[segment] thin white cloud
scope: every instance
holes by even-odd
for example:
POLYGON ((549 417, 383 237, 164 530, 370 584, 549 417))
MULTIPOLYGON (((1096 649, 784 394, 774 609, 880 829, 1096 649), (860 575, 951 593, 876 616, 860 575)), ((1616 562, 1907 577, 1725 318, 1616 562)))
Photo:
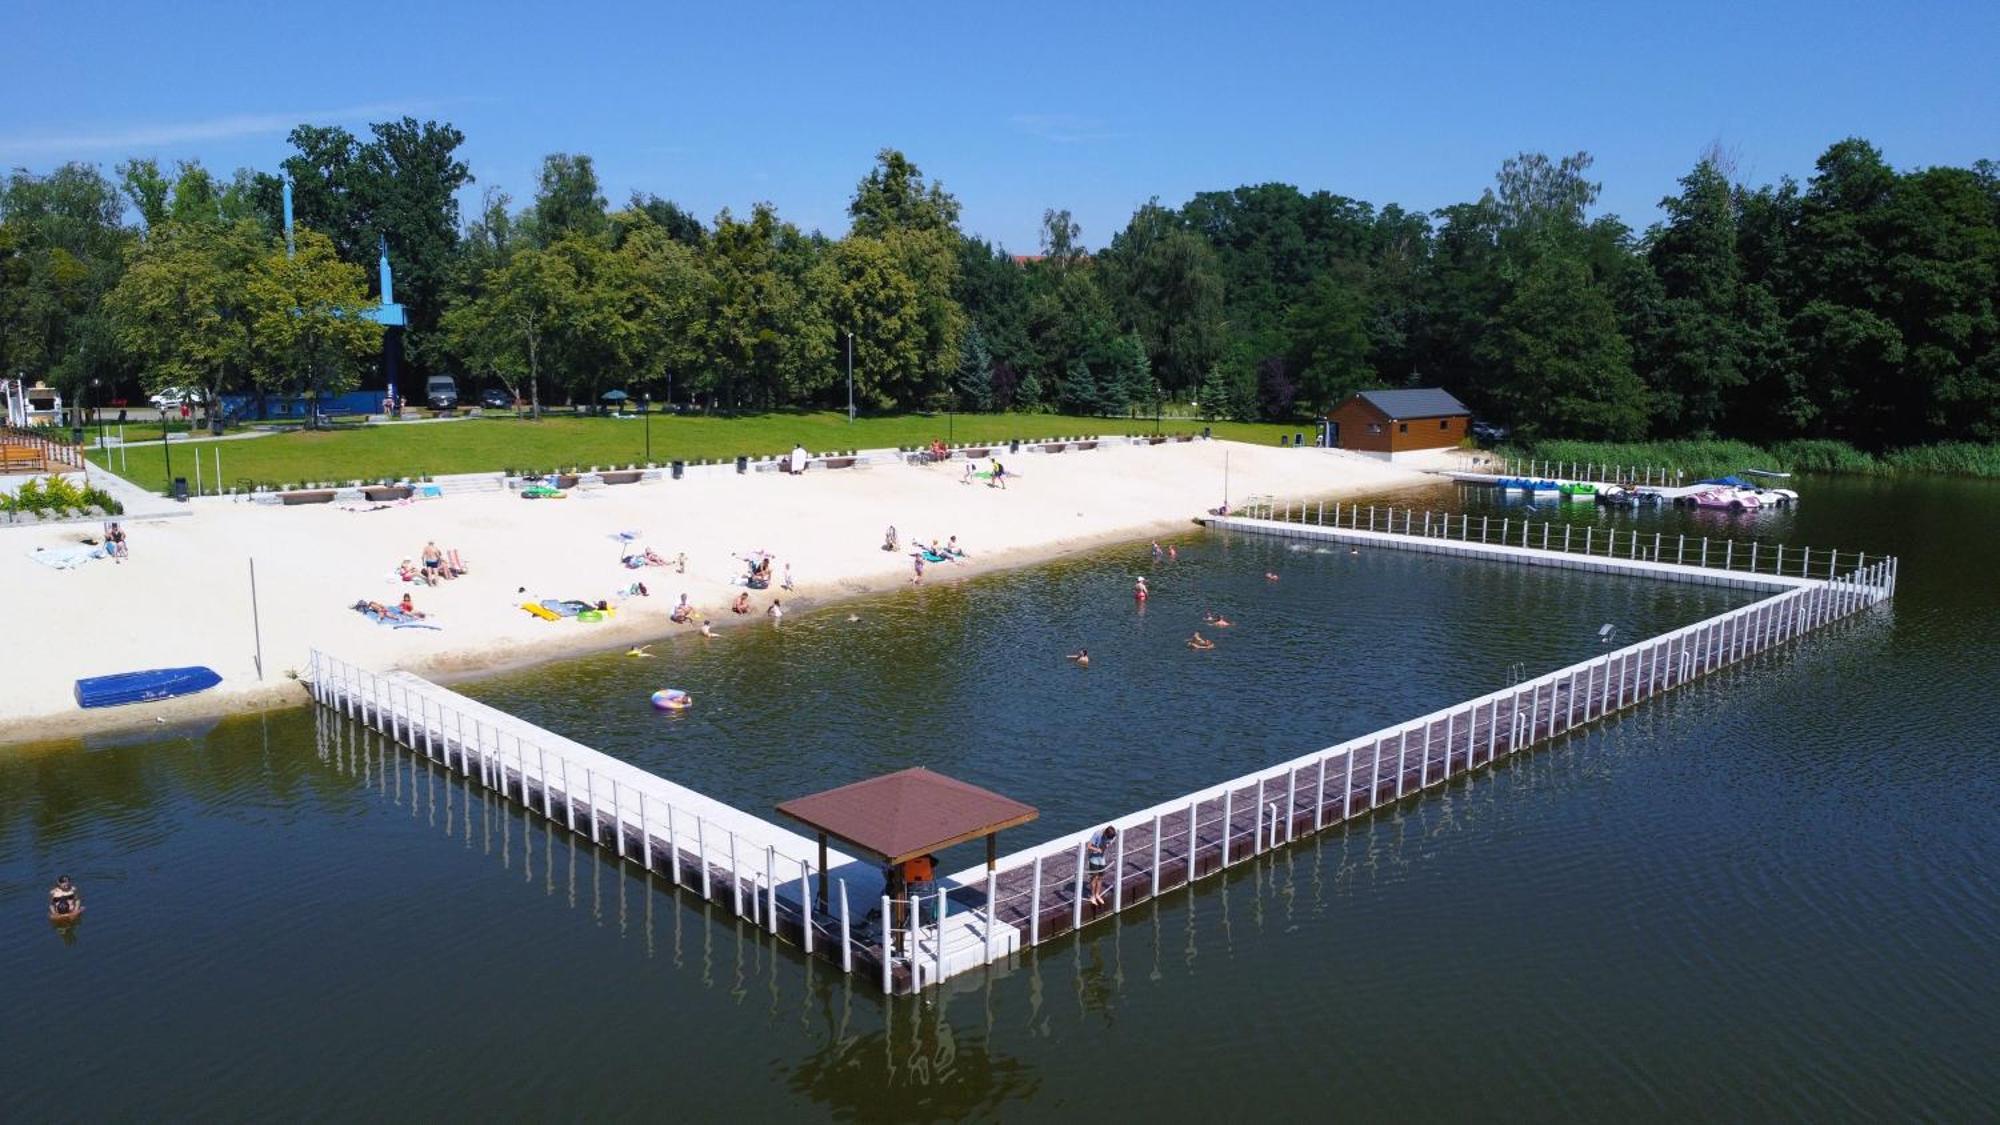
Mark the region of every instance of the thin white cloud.
POLYGON ((1113 139, 1123 135, 1108 129, 1105 123, 1098 119, 1069 114, 1015 114, 1009 120, 1016 129, 1054 143, 1067 144, 1091 142, 1113 139))
POLYGON ((381 102, 323 110, 279 113, 239 114, 201 120, 150 124, 134 124, 63 135, 16 136, 0 138, 0 155, 60 155, 107 150, 133 152, 210 141, 287 133, 300 123, 335 123, 379 119, 426 111, 422 103, 381 102))

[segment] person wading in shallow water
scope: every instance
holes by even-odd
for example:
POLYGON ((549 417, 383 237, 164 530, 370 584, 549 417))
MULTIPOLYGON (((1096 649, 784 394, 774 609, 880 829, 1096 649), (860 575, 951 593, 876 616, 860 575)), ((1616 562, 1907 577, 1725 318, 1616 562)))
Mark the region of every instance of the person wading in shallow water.
POLYGON ((61 875, 49 892, 49 909, 52 916, 59 917, 72 917, 80 911, 81 907, 80 893, 67 875, 61 875))

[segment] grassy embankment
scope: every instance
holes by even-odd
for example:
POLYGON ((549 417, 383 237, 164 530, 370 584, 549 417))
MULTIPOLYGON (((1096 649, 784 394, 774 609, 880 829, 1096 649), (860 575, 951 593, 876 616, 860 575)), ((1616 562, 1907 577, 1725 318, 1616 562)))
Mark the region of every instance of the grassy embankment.
POLYGON ((1886 475, 1908 473, 2000 478, 2000 443, 1948 442, 1871 454, 1837 440, 1796 440, 1764 446, 1729 440, 1694 440, 1617 443, 1550 440, 1502 448, 1503 456, 1526 459, 1677 469, 1698 476, 1722 475, 1752 469, 1810 473, 1840 473, 1886 475))
MULTIPOLYGON (((814 451, 920 446, 935 438, 961 443, 1068 436, 1152 433, 1153 420, 1026 414, 864 417, 850 424, 842 412, 788 412, 734 417, 653 415, 648 458, 646 423, 638 417, 549 417, 538 423, 503 417, 420 424, 373 425, 317 433, 298 431, 241 441, 173 443, 173 474, 195 481, 194 455, 201 455, 204 487, 212 489, 214 460, 219 449, 225 487, 282 486, 308 482, 339 482, 501 470, 545 472, 560 468, 728 460, 740 455, 759 457, 783 453, 799 442, 814 451)), ((141 486, 165 492, 169 480, 160 443, 108 451, 110 467, 141 486)), ((1207 425, 1220 438, 1275 445, 1279 437, 1302 431, 1303 426, 1181 420, 1163 421, 1161 433, 1198 432, 1207 425)), ((92 451, 92 462, 106 464, 106 454, 92 451)))

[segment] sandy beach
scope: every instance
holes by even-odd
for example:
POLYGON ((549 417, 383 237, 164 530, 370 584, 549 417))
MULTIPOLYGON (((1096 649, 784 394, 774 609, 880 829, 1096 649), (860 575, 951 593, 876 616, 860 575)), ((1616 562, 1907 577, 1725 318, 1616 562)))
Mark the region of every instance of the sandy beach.
POLYGON ((957 536, 969 559, 926 567, 925 583, 950 582, 1111 542, 1181 531, 1222 498, 1225 454, 1233 501, 1259 494, 1329 497, 1433 483, 1416 469, 1331 451, 1282 449, 1216 441, 1012 457, 1007 489, 965 483, 958 463, 652 482, 579 491, 561 500, 526 500, 507 492, 460 495, 365 510, 335 505, 267 506, 220 499, 196 503, 190 517, 130 523, 130 557, 57 570, 33 560, 35 550, 74 547, 98 528, 82 525, 0 531, 0 576, 14 593, 14 652, 0 686, 0 742, 24 742, 304 701, 295 679, 314 644, 360 664, 447 678, 579 652, 636 644, 691 628, 667 620, 683 591, 717 629, 742 624, 770 627, 766 611, 775 597, 791 612, 911 583, 910 543, 957 536), (78 677, 180 665, 208 665, 224 678, 219 688, 181 700, 88 711, 78 708, 71 692, 78 677), (470 573, 434 587, 400 581, 395 568, 431 543, 459 552, 470 573), (602 623, 540 620, 519 605, 545 598, 611 601, 617 612, 602 623), (729 613, 746 569, 741 555, 766 550, 775 557, 772 588, 751 593, 751 615, 729 613), (357 599, 393 604, 407 591, 431 628, 394 628, 352 610, 357 599), (670 567, 626 568, 620 555, 639 547, 686 561, 685 575, 670 567), (249 580, 254 557, 264 662, 259 679, 249 580), (903 551, 881 549, 889 525, 901 532, 903 551), (788 563, 797 589, 780 589, 788 563), (651 596, 624 593, 642 581, 651 596))

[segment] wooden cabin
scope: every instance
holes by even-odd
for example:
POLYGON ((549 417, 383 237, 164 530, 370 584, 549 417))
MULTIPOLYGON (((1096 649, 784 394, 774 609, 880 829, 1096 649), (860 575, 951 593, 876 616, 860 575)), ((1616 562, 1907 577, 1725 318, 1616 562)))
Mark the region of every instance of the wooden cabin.
POLYGON ((1467 437, 1472 413, 1453 396, 1437 387, 1362 391, 1344 401, 1327 414, 1328 443, 1334 447, 1385 456, 1454 447, 1467 437))

